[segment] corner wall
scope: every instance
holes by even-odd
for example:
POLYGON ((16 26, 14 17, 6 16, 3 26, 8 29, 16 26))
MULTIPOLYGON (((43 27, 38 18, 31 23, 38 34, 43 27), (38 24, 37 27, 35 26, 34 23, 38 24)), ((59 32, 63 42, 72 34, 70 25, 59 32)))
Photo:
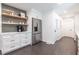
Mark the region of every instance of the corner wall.
POLYGON ((60 38, 61 32, 61 27, 60 29, 61 25, 61 22, 60 24, 61 20, 61 17, 57 15, 54 11, 51 11, 47 13, 46 12, 45 17, 44 15, 42 22, 43 28, 42 32, 43 30, 43 41, 48 43, 49 44, 54 44, 56 40, 58 40, 60 38), (56 32, 55 33, 55 31, 56 31, 56 32))
POLYGON ((27 22, 27 26, 28 24, 27 30, 30 35, 29 37, 31 40, 32 42, 32 18, 36 18, 42 20, 42 14, 38 11, 34 9, 29 9, 31 10, 27 11, 28 21, 27 22))
MULTIPOLYGON (((0 5, 0 34, 1 32, 1 27, 2 29, 1 24, 1 2, 0 5)), ((1 49, 1 38, 0 40, 0 51, 1 49)))
POLYGON ((0 5, 0 34, 1 32, 1 27, 2 29, 1 24, 1 2, 0 5))

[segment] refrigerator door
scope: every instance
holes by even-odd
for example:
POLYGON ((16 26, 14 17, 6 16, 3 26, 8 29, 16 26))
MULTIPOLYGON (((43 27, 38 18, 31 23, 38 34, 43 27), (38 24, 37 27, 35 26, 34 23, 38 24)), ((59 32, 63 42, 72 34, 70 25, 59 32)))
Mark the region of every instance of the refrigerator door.
POLYGON ((36 34, 41 32, 41 20, 35 19, 33 17, 32 24, 32 28, 33 34, 36 34))
POLYGON ((35 37, 36 38, 36 42, 42 41, 41 40, 41 34, 36 34, 35 37))
POLYGON ((42 31, 41 28, 42 30, 42 26, 40 25, 42 25, 41 20, 33 18, 32 21, 32 44, 34 44, 40 42, 42 38, 42 33, 41 35, 42 31))

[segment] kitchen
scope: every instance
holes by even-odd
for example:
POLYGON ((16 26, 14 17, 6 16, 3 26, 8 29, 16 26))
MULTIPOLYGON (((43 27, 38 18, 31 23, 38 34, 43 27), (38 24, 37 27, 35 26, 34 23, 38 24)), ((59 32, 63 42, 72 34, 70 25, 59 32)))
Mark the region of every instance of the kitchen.
MULTIPOLYGON (((0 46, 1 54, 4 54, 2 55, 16 51, 25 47, 26 47, 26 50, 24 50, 25 51, 27 50, 28 51, 30 50, 30 55, 31 53, 31 52, 38 54, 38 55, 42 53, 43 54, 50 54, 48 55, 53 54, 51 55, 56 54, 69 54, 67 53, 60 53, 62 52, 58 53, 59 52, 55 53, 48 53, 51 52, 53 50, 54 52, 53 47, 51 48, 50 49, 50 51, 47 50, 49 50, 49 48, 46 48, 52 46, 50 45, 53 45, 63 37, 65 36, 73 38, 73 40, 71 39, 72 41, 70 42, 77 41, 76 44, 69 44, 71 45, 72 50, 76 51, 75 52, 75 53, 72 51, 73 53, 71 54, 77 54, 78 53, 77 48, 78 48, 77 45, 76 45, 78 41, 76 40, 76 36, 78 32, 78 25, 77 21, 78 17, 77 18, 79 10, 78 12, 77 8, 79 7, 79 4, 69 3, 64 4, 62 5, 63 4, 60 5, 56 3, 48 3, 50 4, 44 3, 38 3, 40 4, 36 3, 37 4, 31 3, 1 3, 0 6, 1 6, 0 10, 1 8, 0 15, 1 13, 0 20, 0 30, 1 28, 0 33, 0 38, 1 36, 0 43, 1 41, 0 46), (40 52, 44 49, 47 49, 44 53, 42 52, 40 52), (68 12, 71 12, 69 13, 67 13, 67 11, 64 10, 68 10, 68 12), (76 19, 76 24, 74 20, 74 19, 76 19), (74 50, 73 48, 72 48, 74 45, 74 50), (45 44, 45 45, 42 44, 46 43, 45 44), (30 48, 27 47, 30 46, 30 48), (46 51, 49 51, 47 53, 46 51), (54 7, 56 6, 57 8, 54 7), (40 43, 43 42, 45 43, 40 43), (77 6, 76 8, 75 6, 76 6, 77 6), (74 10, 74 6, 75 8, 74 10), (77 14, 75 14, 76 12, 77 14), (45 48, 43 48, 44 46, 45 48), (31 49, 32 47, 32 51, 31 49), (39 54, 38 52, 39 50, 39 54), (33 47, 34 46, 36 47, 33 47)), ((24 53, 24 52, 19 53, 18 51, 18 56, 20 53, 20 55, 24 53)), ((25 55, 28 55, 29 53, 26 52, 25 55)), ((70 55, 71 53, 71 52, 69 53, 70 55)), ((65 45, 67 45, 66 43, 65 45)), ((58 46, 57 44, 56 46, 58 46)), ((62 46, 61 48, 63 48, 62 46)), ((16 52, 15 54, 17 54, 16 52)))

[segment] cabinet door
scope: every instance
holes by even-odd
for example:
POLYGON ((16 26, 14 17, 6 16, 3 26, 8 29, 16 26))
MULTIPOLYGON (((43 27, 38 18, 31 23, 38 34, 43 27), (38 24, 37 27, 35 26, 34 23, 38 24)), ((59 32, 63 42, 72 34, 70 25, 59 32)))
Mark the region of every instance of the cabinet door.
POLYGON ((26 46, 30 44, 29 41, 25 40, 21 42, 21 47, 26 46))
POLYGON ((15 34, 7 34, 2 36, 2 40, 3 44, 6 44, 4 45, 14 43, 16 42, 19 42, 21 40, 17 37, 20 37, 15 34))
POLYGON ((3 45, 2 51, 2 55, 3 54, 10 52, 19 48, 20 48, 20 43, 18 42, 14 43, 8 44, 7 45, 3 45))
POLYGON ((20 36, 19 35, 21 42, 20 40, 21 44, 21 48, 22 46, 26 46, 30 44, 31 44, 31 39, 28 37, 31 37, 29 33, 21 33, 20 36))

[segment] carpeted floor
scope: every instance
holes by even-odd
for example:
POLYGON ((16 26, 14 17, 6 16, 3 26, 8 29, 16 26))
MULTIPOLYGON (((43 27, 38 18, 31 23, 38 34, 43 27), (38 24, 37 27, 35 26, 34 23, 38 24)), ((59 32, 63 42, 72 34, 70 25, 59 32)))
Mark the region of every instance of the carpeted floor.
POLYGON ((54 45, 48 44, 44 43, 46 42, 41 42, 37 44, 32 46, 28 46, 17 50, 7 54, 5 55, 76 55, 77 51, 76 43, 73 38, 67 37, 62 37, 60 40, 56 41, 54 45))

